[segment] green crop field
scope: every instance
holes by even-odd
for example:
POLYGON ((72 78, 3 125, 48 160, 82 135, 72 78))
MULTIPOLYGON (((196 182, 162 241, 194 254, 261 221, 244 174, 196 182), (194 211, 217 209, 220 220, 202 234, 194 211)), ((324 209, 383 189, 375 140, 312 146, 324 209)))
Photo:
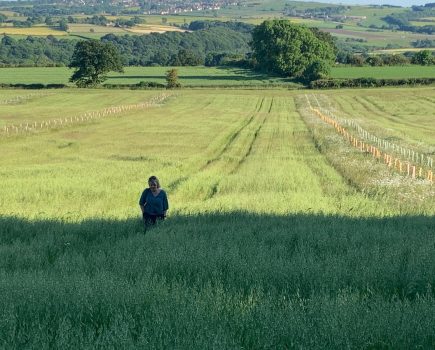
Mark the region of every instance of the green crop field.
POLYGON ((371 25, 375 25, 380 27, 388 24, 382 18, 392 14, 399 14, 407 11, 408 9, 399 7, 395 8, 374 6, 352 6, 349 11, 345 12, 346 15, 351 16, 361 16, 366 17, 359 21, 360 24, 368 28, 371 25))
POLYGON ((410 24, 414 26, 428 26, 433 25, 431 26, 435 25, 435 20, 428 20, 426 21, 411 21, 410 24))
MULTIPOLYGON (((177 67, 181 84, 185 87, 220 86, 254 86, 281 85, 289 87, 299 87, 288 78, 274 77, 245 69, 206 67, 199 66, 197 67, 177 67)), ((0 68, 0 83, 11 84, 30 84, 34 83, 47 84, 72 84, 68 82, 73 70, 63 67, 41 67, 21 68, 0 68)), ((435 78, 435 69, 430 66, 411 66, 400 67, 334 67, 331 72, 332 78, 357 78, 361 77, 390 78, 435 78)), ((125 73, 109 73, 106 84, 135 84, 141 82, 154 82, 165 84, 165 72, 174 67, 125 67, 125 73)))
MULTIPOLYGON (((199 66, 197 67, 176 67, 178 69, 180 81, 183 86, 199 86, 256 85, 278 84, 289 83, 289 79, 281 78, 255 72, 246 69, 232 68, 208 67, 199 66)), ((63 67, 38 67, 36 68, 0 68, 0 83, 39 83, 48 84, 50 83, 67 84, 73 70, 63 67)), ((108 80, 104 83, 113 84, 135 84, 142 81, 149 82, 154 82, 165 84, 165 74, 167 70, 175 67, 126 67, 124 73, 109 73, 108 80)))
POLYGON ((340 118, 353 119, 368 131, 427 157, 434 156, 434 88, 394 88, 370 90, 313 91, 201 89, 170 91, 143 91, 88 89, 34 90, 1 90, 0 99, 0 325, 0 348, 29 348, 96 349, 119 348, 182 349, 245 349, 434 348, 433 327, 435 320, 435 254, 435 190, 428 180, 403 175, 353 147, 308 107, 326 108, 340 118), (149 175, 157 175, 169 196, 170 208, 167 220, 144 233, 137 203, 149 175))
POLYGON ((383 79, 417 78, 435 78, 435 68, 432 66, 423 66, 411 65, 409 66, 401 66, 369 67, 337 67, 332 70, 331 74, 333 78, 356 78, 369 77, 383 79))

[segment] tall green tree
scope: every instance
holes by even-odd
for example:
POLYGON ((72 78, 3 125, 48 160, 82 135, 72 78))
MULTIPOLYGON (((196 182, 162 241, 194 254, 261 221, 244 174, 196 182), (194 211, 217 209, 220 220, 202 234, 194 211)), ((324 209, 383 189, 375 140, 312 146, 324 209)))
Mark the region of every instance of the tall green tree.
POLYGON ((69 29, 68 23, 66 19, 64 18, 63 18, 58 22, 59 28, 59 30, 64 31, 68 31, 69 29))
POLYGON ((70 79, 71 82, 75 82, 78 87, 90 87, 95 86, 107 79, 106 74, 111 71, 123 72, 123 68, 120 55, 115 46, 110 43, 105 43, 95 40, 90 40, 88 41, 81 41, 76 44, 69 67, 76 69, 70 79))
POLYGON ((431 65, 435 64, 435 56, 433 56, 432 52, 428 50, 421 50, 423 51, 416 52, 412 58, 412 62, 413 64, 426 65, 431 65))
POLYGON ((272 20, 270 21, 265 21, 253 30, 251 46, 253 50, 253 56, 256 62, 256 67, 261 70, 266 72, 278 74, 282 76, 301 78, 304 80, 309 80, 318 75, 323 75, 328 72, 328 67, 334 62, 335 58, 334 48, 330 42, 320 39, 307 27, 291 23, 287 20, 272 20), (321 70, 320 74, 312 71, 321 70))

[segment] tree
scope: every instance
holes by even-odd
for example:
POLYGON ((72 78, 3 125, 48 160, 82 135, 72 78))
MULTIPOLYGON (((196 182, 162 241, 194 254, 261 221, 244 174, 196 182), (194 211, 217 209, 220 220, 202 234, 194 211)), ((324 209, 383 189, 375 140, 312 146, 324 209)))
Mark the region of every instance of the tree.
POLYGON ((427 50, 421 50, 423 51, 416 52, 412 58, 412 61, 410 61, 414 64, 425 65, 431 65, 435 64, 435 57, 433 56, 431 51, 427 50))
POLYGON ((115 46, 110 43, 105 43, 95 40, 90 40, 88 41, 81 41, 76 44, 69 67, 77 69, 70 78, 70 82, 75 82, 78 87, 86 87, 95 86, 107 79, 106 73, 112 71, 123 72, 123 68, 120 56, 115 46))
POLYGON ((315 65, 322 68, 322 74, 327 71, 326 67, 332 64, 335 58, 334 49, 328 42, 318 39, 312 31, 304 26, 293 24, 286 20, 274 20, 270 21, 265 21, 253 30, 251 46, 253 50, 253 57, 257 62, 257 68, 266 72, 278 74, 282 76, 302 78, 311 70, 315 68, 314 63, 319 62, 315 65))
POLYGON ((327 78, 330 74, 331 68, 329 64, 328 64, 323 60, 317 60, 313 62, 313 63, 309 65, 305 71, 304 75, 304 79, 307 83, 308 82, 314 81, 319 79, 323 79, 327 78))
POLYGON ((181 86, 181 85, 178 80, 178 70, 176 69, 171 69, 166 72, 166 81, 167 83, 166 88, 169 89, 177 88, 181 86))
POLYGON ((182 66, 195 66, 199 65, 204 64, 204 60, 193 52, 193 51, 185 49, 181 49, 178 53, 176 59, 173 63, 173 65, 182 66))
POLYGON ((338 50, 335 44, 336 42, 336 38, 335 38, 328 32, 321 31, 319 28, 315 27, 311 27, 309 28, 317 38, 318 39, 323 42, 327 43, 333 49, 334 55, 337 55, 338 50))
POLYGON ((53 26, 54 24, 53 18, 49 16, 48 15, 45 19, 45 24, 48 26, 53 26))
POLYGON ((365 62, 371 66, 382 66, 384 63, 383 59, 379 56, 377 55, 373 55, 366 58, 365 62))
POLYGON ((69 28, 68 23, 66 19, 62 18, 59 22, 58 24, 59 26, 59 30, 64 31, 68 31, 69 28))

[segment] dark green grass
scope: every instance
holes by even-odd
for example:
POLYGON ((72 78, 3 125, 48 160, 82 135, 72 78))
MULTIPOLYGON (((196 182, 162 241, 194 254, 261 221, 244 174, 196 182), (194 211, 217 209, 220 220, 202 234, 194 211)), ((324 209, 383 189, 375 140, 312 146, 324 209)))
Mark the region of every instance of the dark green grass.
POLYGON ((386 349, 433 348, 435 344, 433 325, 435 321, 435 303, 433 287, 435 280, 435 221, 433 217, 419 216, 359 219, 336 216, 302 215, 280 216, 234 213, 225 215, 206 214, 197 216, 173 217, 144 234, 139 220, 116 221, 95 219, 72 224, 52 220, 30 221, 9 217, 0 218, 0 347, 11 349, 42 349, 46 348, 79 349, 137 348, 162 349, 326 349, 352 348, 367 349, 386 349))
MULTIPOLYGON (((113 72, 108 75, 107 84, 136 84, 142 81, 147 82, 155 82, 166 85, 165 74, 168 69, 176 68, 179 73, 179 79, 182 85, 188 87, 215 86, 250 86, 255 85, 266 86, 272 84, 289 84, 292 82, 288 79, 271 76, 246 69, 232 68, 208 67, 199 66, 197 67, 125 67, 125 72, 121 74, 113 72)), ((0 83, 4 83, 15 84, 19 83, 28 84, 36 83, 49 84, 64 84, 75 85, 67 82, 74 71, 65 67, 33 67, 31 68, 0 68, 0 83)))
MULTIPOLYGON (((199 66, 197 67, 177 67, 181 84, 185 87, 238 86, 288 86, 297 87, 301 86, 288 79, 255 72, 247 69, 231 68, 205 67, 199 66)), ((371 77, 388 79, 409 78, 435 78, 435 68, 431 66, 419 66, 414 65, 402 67, 333 67, 331 74, 333 78, 348 78, 371 77)), ((30 84, 40 83, 45 84, 72 84, 67 82, 74 71, 64 67, 36 67, 32 68, 0 68, 0 83, 19 84, 17 83, 30 84)), ((165 84, 165 74, 167 70, 175 67, 126 67, 124 73, 110 73, 106 84, 136 84, 142 81, 147 82, 154 82, 165 84)))
POLYGON ((410 65, 408 66, 401 66, 369 67, 337 67, 332 69, 331 74, 333 78, 363 78, 392 79, 421 78, 435 78, 435 66, 428 66, 410 65))

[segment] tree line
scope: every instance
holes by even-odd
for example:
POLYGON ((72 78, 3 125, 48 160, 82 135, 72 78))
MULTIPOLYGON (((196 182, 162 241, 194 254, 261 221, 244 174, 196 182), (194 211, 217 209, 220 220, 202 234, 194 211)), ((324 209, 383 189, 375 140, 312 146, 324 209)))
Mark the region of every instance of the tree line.
POLYGON ((403 54, 355 54, 351 54, 337 55, 336 61, 339 63, 355 66, 402 66, 411 64, 422 65, 435 65, 435 55, 429 50, 422 50, 415 52, 406 52, 403 54))
MULTIPOLYGON (((197 65, 216 66, 227 65, 245 67, 259 67, 254 56, 251 44, 255 26, 240 22, 200 21, 193 21, 188 28, 189 32, 180 32, 154 33, 147 35, 120 35, 109 34, 101 38, 102 42, 112 44, 121 54, 121 61, 123 66, 193 66, 197 65)), ((73 52, 78 40, 70 39, 64 39, 53 36, 41 37, 30 36, 20 39, 16 39, 10 36, 4 35, 0 41, 0 66, 69 66, 73 52)), ((312 33, 316 38, 334 48, 334 59, 339 63, 354 65, 402 65, 411 63, 420 64, 433 64, 433 55, 425 51, 423 57, 418 53, 383 55, 375 58, 371 55, 354 54, 342 48, 340 44, 330 34, 311 28, 303 31, 312 33)), ((81 20, 94 22, 104 20, 100 15, 81 20)), ((423 48, 427 46, 427 42, 422 42, 417 45, 423 48)))
MULTIPOLYGON (((151 66, 155 65, 166 66, 201 65, 205 64, 216 65, 235 60, 244 59, 246 54, 250 51, 249 42, 251 38, 250 30, 254 27, 246 24, 222 23, 210 23, 202 24, 198 22, 191 22, 192 32, 178 32, 152 33, 148 35, 126 35, 118 36, 109 34, 101 38, 101 42, 112 43, 121 53, 122 65, 127 66, 151 66)), ((0 42, 0 66, 67 66, 70 62, 77 40, 71 39, 59 39, 54 36, 40 37, 30 36, 20 39, 16 39, 10 36, 4 35, 0 42)))

